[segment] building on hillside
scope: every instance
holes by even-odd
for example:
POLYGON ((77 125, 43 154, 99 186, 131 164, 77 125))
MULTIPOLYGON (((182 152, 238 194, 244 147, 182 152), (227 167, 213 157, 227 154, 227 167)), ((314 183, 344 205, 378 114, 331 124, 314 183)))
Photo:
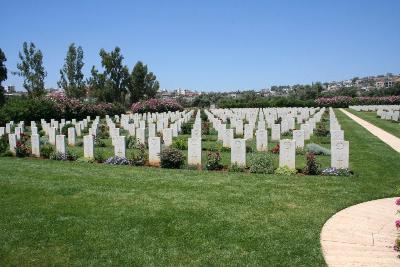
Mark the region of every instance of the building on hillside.
POLYGON ((378 88, 386 88, 394 86, 394 83, 392 79, 382 78, 381 78, 376 81, 375 86, 378 88))

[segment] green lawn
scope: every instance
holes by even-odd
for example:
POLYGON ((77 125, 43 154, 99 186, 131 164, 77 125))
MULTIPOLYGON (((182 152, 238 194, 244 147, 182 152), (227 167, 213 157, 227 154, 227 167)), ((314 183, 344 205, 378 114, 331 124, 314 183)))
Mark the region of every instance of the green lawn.
POLYGON ((380 119, 382 118, 377 117, 376 112, 371 112, 357 111, 350 109, 346 109, 346 110, 359 117, 367 121, 384 130, 400 138, 400 123, 392 121, 386 120, 380 119))
POLYGON ((357 174, 353 177, 321 177, 303 176, 289 177, 240 173, 179 170, 168 170, 156 168, 102 165, 79 162, 60 162, 47 160, 0 158, 0 266, 13 265, 133 265, 175 266, 184 265, 241 266, 245 265, 282 266, 325 266, 320 247, 320 231, 325 221, 336 212, 353 204, 373 199, 395 196, 396 187, 400 181, 399 171, 400 167, 399 154, 340 112, 335 111, 345 133, 345 138, 350 141, 350 153, 351 167, 357 174))

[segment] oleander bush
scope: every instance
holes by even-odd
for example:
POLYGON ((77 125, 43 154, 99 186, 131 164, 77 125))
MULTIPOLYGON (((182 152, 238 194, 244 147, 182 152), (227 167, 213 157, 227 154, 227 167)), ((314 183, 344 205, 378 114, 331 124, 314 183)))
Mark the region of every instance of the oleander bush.
POLYGON ((254 153, 249 155, 248 159, 248 163, 249 169, 251 173, 255 173, 270 174, 274 173, 274 164, 272 156, 268 153, 254 153))
POLYGON ((315 105, 323 107, 334 107, 339 108, 339 107, 343 108, 347 107, 351 105, 389 105, 400 104, 400 96, 394 96, 374 97, 355 97, 345 96, 325 97, 317 98, 315 101, 315 105))
POLYGON ((131 111, 134 113, 160 112, 159 113, 171 111, 181 111, 184 109, 183 108, 176 100, 172 99, 150 99, 148 100, 135 103, 131 106, 131 111))
POLYGON ((314 143, 310 143, 305 146, 305 151, 311 153, 313 153, 315 155, 330 155, 330 150, 319 145, 314 143))
POLYGON ((121 114, 125 112, 125 109, 120 104, 102 103, 88 103, 80 101, 81 100, 66 97, 60 94, 52 94, 48 96, 36 98, 18 97, 9 99, 0 109, 0 126, 12 120, 29 122, 32 121, 39 121, 43 119, 47 120, 54 119, 58 120, 63 119, 83 119, 89 116, 103 116, 107 115, 121 114))
POLYGON ((164 168, 178 169, 182 167, 184 164, 185 159, 183 154, 180 150, 173 148, 165 148, 160 154, 161 167, 164 168))

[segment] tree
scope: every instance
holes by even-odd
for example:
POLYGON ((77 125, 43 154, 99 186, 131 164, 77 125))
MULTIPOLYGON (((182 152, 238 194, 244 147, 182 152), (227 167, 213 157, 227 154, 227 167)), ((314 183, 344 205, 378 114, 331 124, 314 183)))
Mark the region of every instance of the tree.
POLYGON ((64 89, 65 93, 68 97, 81 98, 85 97, 86 93, 85 83, 84 78, 82 71, 84 65, 83 58, 83 50, 80 45, 77 49, 73 43, 69 46, 68 50, 63 67, 60 71, 61 78, 58 82, 58 86, 64 89))
POLYGON ((130 96, 130 102, 133 103, 138 101, 144 99, 154 98, 159 89, 159 83, 156 78, 156 77, 152 72, 148 72, 148 67, 139 60, 135 65, 130 76, 129 90, 130 96))
POLYGON ((0 49, 0 106, 4 104, 5 100, 5 91, 3 85, 2 87, 2 82, 6 80, 7 78, 7 69, 4 63, 7 60, 5 55, 1 48, 0 49))
POLYGON ((105 76, 103 73, 99 73, 97 69, 93 66, 91 70, 91 75, 92 75, 88 80, 87 82, 89 87, 89 91, 91 96, 97 99, 97 101, 106 102, 112 102, 113 100, 109 91, 109 88, 106 88, 106 81, 105 76))
POLYGON ((47 75, 47 74, 43 66, 43 56, 41 51, 31 42, 29 45, 25 42, 23 44, 23 53, 19 52, 19 56, 21 63, 16 64, 19 71, 15 73, 25 79, 23 85, 27 92, 30 97, 35 97, 40 96, 45 94, 44 79, 47 75))
POLYGON ((103 49, 100 50, 100 55, 102 59, 101 63, 104 69, 105 86, 104 90, 109 90, 110 98, 111 102, 119 102, 124 104, 127 91, 127 86, 129 82, 129 71, 127 67, 122 65, 123 57, 120 53, 120 48, 116 46, 115 50, 108 53, 103 49))

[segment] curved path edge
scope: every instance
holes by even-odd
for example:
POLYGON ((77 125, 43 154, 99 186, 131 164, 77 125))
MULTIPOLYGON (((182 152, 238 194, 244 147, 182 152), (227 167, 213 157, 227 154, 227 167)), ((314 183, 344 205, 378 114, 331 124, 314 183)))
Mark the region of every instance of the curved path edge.
POLYGON ((396 198, 387 198, 361 203, 347 208, 333 215, 323 226, 320 237, 323 254, 327 265, 332 267, 341 266, 381 266, 383 267, 400 266, 400 260, 393 248, 394 243, 397 233, 395 225, 397 207, 395 203, 396 198))
POLYGON ((397 137, 372 124, 349 112, 341 108, 339 110, 341 111, 353 120, 369 131, 371 133, 387 144, 391 147, 396 151, 400 153, 400 138, 397 137))

